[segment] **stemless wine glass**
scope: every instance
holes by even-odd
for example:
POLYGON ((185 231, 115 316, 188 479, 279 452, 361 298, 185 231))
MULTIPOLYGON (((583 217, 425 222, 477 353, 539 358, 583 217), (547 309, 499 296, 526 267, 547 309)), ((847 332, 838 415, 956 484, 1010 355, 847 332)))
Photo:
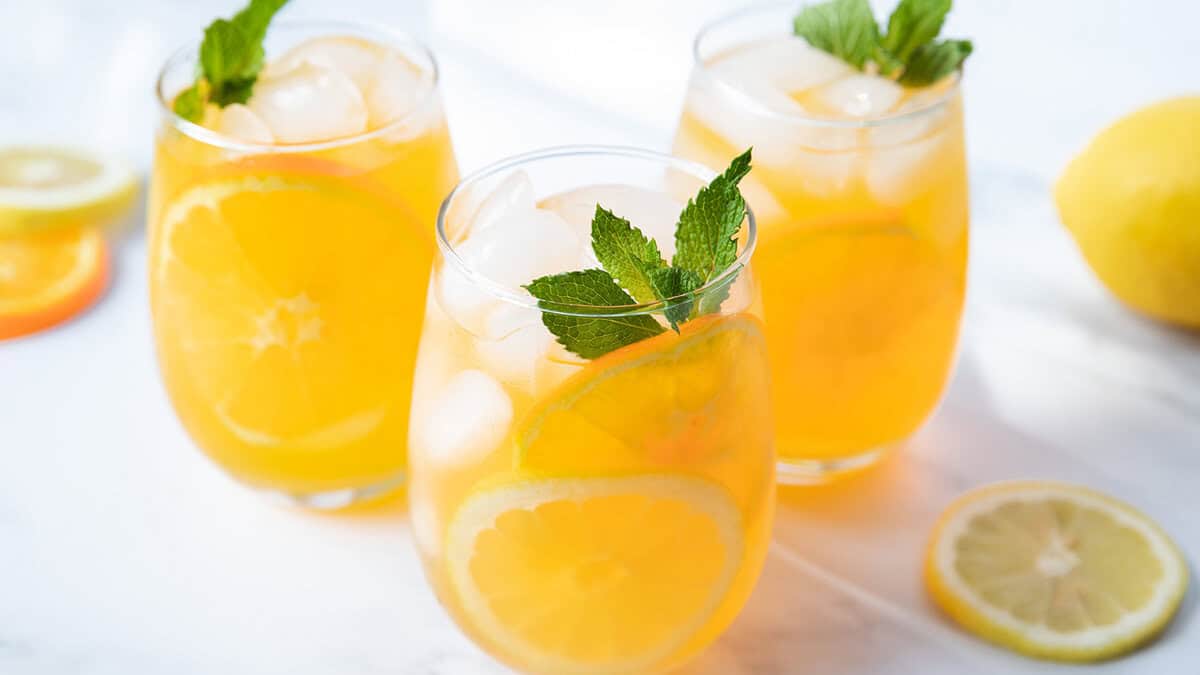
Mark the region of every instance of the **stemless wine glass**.
POLYGON ((774 504, 774 462, 765 348, 750 257, 756 237, 753 216, 745 219, 737 263, 694 294, 655 303, 603 307, 538 303, 521 287, 537 277, 599 266, 589 243, 590 223, 599 203, 649 234, 669 261, 676 221, 685 202, 714 175, 699 165, 642 150, 584 146, 545 150, 508 159, 466 178, 444 202, 438 220, 440 255, 434 264, 415 379, 410 444, 410 501, 416 539, 428 578, 442 603, 468 635, 496 658, 528 673, 659 673, 683 663, 715 639, 742 607, 760 571, 767 547, 774 504), (587 360, 558 344, 546 324, 577 326, 573 340, 636 328, 647 337, 587 360), (669 329, 663 312, 695 306, 717 309, 669 329))
MULTIPOLYGON (((245 484, 315 508, 334 508, 396 486, 403 479, 412 375, 434 245, 436 208, 458 176, 438 91, 436 62, 426 47, 400 34, 339 22, 279 22, 273 25, 265 45, 269 59, 291 48, 304 50, 268 64, 254 91, 269 92, 276 139, 317 124, 339 127, 338 115, 364 115, 358 100, 369 104, 370 127, 353 135, 308 142, 248 142, 175 115, 172 99, 193 81, 197 69, 195 45, 180 51, 166 63, 157 86, 163 116, 157 139, 149 208, 149 271, 153 320, 160 368, 174 408, 194 441, 227 472, 245 484), (347 94, 355 109, 335 108, 330 87, 356 87, 349 76, 313 65, 339 48, 379 53, 394 79, 373 75, 374 89, 347 94), (282 65, 296 54, 297 70, 282 65)), ((209 114, 244 128, 256 105, 252 96, 247 108, 210 109, 209 114)))
POLYGON ((913 89, 857 71, 791 34, 796 2, 758 5, 712 22, 694 41, 695 64, 674 147, 675 155, 719 167, 748 146, 754 146, 755 168, 741 185, 759 220, 762 238, 755 264, 761 282, 772 375, 781 482, 819 482, 869 465, 913 433, 934 409, 944 389, 954 358, 965 289, 969 219, 959 72, 928 87, 913 89))

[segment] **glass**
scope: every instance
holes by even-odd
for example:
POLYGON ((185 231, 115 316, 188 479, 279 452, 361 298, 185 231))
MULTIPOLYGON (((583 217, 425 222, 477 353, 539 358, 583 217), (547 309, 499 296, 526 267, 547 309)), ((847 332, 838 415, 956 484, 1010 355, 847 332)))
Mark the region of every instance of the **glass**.
POLYGON ((279 22, 273 25, 265 46, 269 57, 314 36, 351 36, 387 46, 425 73, 424 83, 404 115, 362 134, 321 142, 290 144, 255 144, 234 140, 174 115, 169 101, 196 76, 195 45, 183 49, 165 64, 157 88, 163 116, 157 137, 148 211, 151 304, 159 363, 166 389, 183 425, 200 448, 238 481, 297 503, 320 508, 336 508, 396 486, 403 480, 411 382, 429 272, 435 249, 433 230, 437 206, 457 179, 457 170, 437 87, 437 66, 427 48, 402 35, 337 22, 279 22))
MULTIPOLYGON (((959 74, 925 89, 905 90, 895 111, 860 119, 834 118, 809 114, 811 91, 787 91, 766 81, 768 68, 780 68, 779 60, 740 70, 714 65, 748 47, 786 41, 798 6, 788 3, 757 6, 715 21, 700 33, 694 44, 695 65, 673 149, 676 155, 712 166, 722 166, 748 146, 754 146, 754 169, 741 186, 757 215, 762 237, 755 263, 762 289, 771 367, 781 482, 817 483, 868 466, 912 434, 933 411, 944 389, 954 358, 964 297, 968 244, 968 201, 959 74)), ((814 73, 786 72, 780 79, 799 81, 814 73)))
POLYGON ((428 578, 445 608, 472 639, 498 659, 524 672, 558 674, 566 672, 664 672, 695 655, 715 639, 743 606, 760 572, 768 544, 774 501, 774 467, 765 347, 758 316, 759 299, 749 261, 756 235, 752 215, 742 229, 738 262, 696 293, 701 303, 729 291, 718 311, 682 324, 679 335, 666 328, 661 313, 690 299, 603 308, 563 305, 543 310, 518 286, 534 276, 597 266, 587 243, 597 201, 655 236, 669 260, 675 221, 686 200, 715 175, 705 168, 660 154, 623 148, 571 147, 534 152, 507 160, 467 177, 443 203, 438 222, 440 257, 435 261, 418 359, 410 441, 410 504, 415 536, 428 578), (623 322, 655 317, 660 333, 588 361, 563 349, 542 323, 582 316, 623 322), (579 244, 564 256, 559 244, 564 226, 579 244))

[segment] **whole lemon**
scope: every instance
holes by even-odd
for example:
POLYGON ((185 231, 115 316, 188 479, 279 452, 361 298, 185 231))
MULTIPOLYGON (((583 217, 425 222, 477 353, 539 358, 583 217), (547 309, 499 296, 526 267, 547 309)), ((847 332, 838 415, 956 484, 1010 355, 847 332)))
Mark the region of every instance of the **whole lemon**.
POLYGON ((1186 97, 1161 102, 1127 116, 1098 135, 1085 150, 1069 164, 1056 185, 1056 199, 1061 219, 1096 275, 1124 303, 1157 319, 1190 327, 1200 327, 1200 97, 1186 97))

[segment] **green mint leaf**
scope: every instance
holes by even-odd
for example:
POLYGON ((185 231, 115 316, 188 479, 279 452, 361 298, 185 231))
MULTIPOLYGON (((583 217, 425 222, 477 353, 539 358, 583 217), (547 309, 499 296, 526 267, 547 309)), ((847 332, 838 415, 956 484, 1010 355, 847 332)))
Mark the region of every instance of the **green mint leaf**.
POLYGON ((612 308, 636 304, 634 300, 620 287, 609 273, 598 269, 591 269, 540 277, 524 287, 538 300, 539 307, 544 310, 541 321, 566 349, 584 358, 593 359, 625 346, 665 332, 663 328, 654 318, 644 314, 619 317, 601 316, 613 312, 612 308), (572 312, 581 316, 553 313, 553 310, 572 312), (598 316, 588 316, 593 310, 598 316))
POLYGON ((670 301, 664 309, 664 313, 673 330, 679 332, 678 326, 690 317, 695 301, 691 293, 703 285, 703 280, 691 270, 675 267, 661 267, 650 270, 649 277, 654 294, 660 301, 670 301))
POLYGON ((860 70, 874 55, 879 39, 879 29, 867 0, 830 0, 826 2, 807 6, 793 19, 794 34, 803 38, 813 46, 836 56, 860 70))
POLYGON ((928 43, 914 51, 899 80, 902 85, 913 87, 925 86, 934 83, 958 69, 973 50, 972 42, 965 40, 945 40, 928 43))
POLYGON ((639 302, 644 303, 653 302, 656 298, 650 275, 653 270, 667 267, 655 242, 628 221, 597 204, 591 231, 592 246, 598 260, 617 282, 639 302))
MULTIPOLYGON (((952 0, 901 0, 889 18, 887 32, 882 41, 882 49, 901 63, 908 63, 914 52, 919 48, 933 41, 941 31, 946 15, 951 10, 952 0)), ((877 60, 883 70, 885 64, 877 60)))
POLYGON ((881 45, 877 46, 872 59, 879 67, 880 74, 889 77, 902 70, 905 63, 889 52, 881 45))
POLYGON ((269 25, 275 14, 287 4, 288 0, 252 0, 248 6, 233 17, 232 22, 237 25, 250 37, 252 41, 260 45, 264 39, 269 25))
POLYGON ((207 27, 199 52, 200 78, 195 85, 178 96, 174 105, 177 113, 192 121, 197 121, 202 115, 205 99, 222 106, 248 101, 265 59, 263 44, 270 21, 289 0, 251 0, 249 5, 230 19, 217 19, 207 27), (200 82, 207 82, 207 96, 199 86, 200 82))
POLYGON ((205 98, 202 83, 198 82, 176 96, 173 105, 174 112, 185 119, 194 123, 199 123, 203 121, 204 116, 205 98))
POLYGON ((250 35, 237 24, 225 19, 218 19, 207 28, 200 52, 200 61, 202 73, 211 86, 210 99, 223 107, 233 103, 244 103, 249 97, 253 84, 262 66, 264 54, 261 42, 255 43, 250 35))
POLYGON ((738 183, 750 172, 752 151, 748 149, 733 160, 728 168, 690 200, 679 217, 675 232, 676 251, 671 265, 692 271, 706 284, 735 262, 737 255, 737 234, 747 213, 746 203, 738 188, 738 183))

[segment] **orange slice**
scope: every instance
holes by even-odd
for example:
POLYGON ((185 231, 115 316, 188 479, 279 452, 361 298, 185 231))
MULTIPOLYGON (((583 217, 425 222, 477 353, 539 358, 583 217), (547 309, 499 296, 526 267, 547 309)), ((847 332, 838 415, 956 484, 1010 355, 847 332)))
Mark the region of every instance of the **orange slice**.
POLYGON ((726 317, 708 316, 682 325, 680 336, 670 332, 626 347, 595 360, 561 385, 556 395, 529 416, 517 434, 519 468, 559 474, 566 469, 572 475, 593 475, 616 471, 678 469, 747 447, 771 448, 765 345, 760 321, 747 315, 726 317), (721 414, 731 410, 740 411, 737 415, 721 414))
POLYGON ((744 556, 745 534, 737 507, 721 485, 686 476, 649 474, 614 478, 548 479, 523 481, 476 493, 461 507, 448 529, 448 558, 451 580, 474 627, 500 651, 535 672, 577 675, 647 672, 669 659, 711 618, 733 582, 744 556))
POLYGON ((243 445, 313 451, 341 447, 368 437, 386 420, 404 415, 417 334, 410 325, 421 320, 432 252, 431 227, 423 227, 397 199, 354 177, 341 165, 303 157, 249 160, 215 173, 182 193, 166 206, 151 243, 152 292, 161 352, 173 378, 183 376, 201 408, 212 412, 216 422, 243 445))
POLYGON ((26 335, 58 324, 74 316, 91 305, 103 292, 109 276, 109 256, 103 236, 94 228, 56 231, 24 237, 0 238, 0 339, 26 335))

